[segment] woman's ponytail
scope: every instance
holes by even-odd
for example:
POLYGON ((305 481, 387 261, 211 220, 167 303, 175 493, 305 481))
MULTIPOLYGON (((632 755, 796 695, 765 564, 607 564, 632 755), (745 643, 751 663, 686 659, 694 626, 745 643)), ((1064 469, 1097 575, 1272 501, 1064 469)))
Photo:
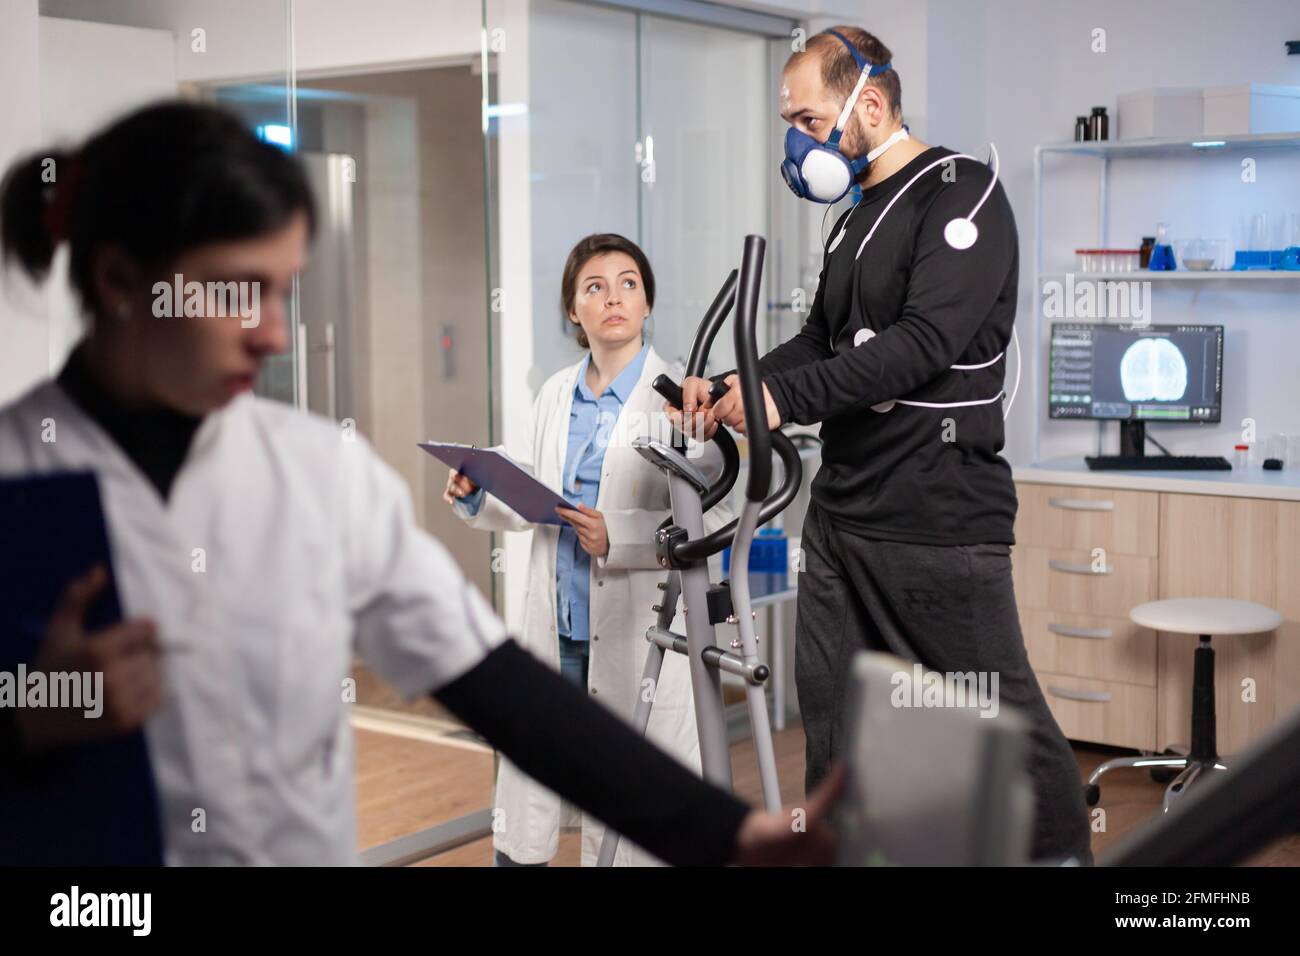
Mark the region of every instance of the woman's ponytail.
POLYGON ((66 236, 75 189, 75 159, 69 154, 58 150, 34 154, 13 164, 0 183, 0 255, 6 264, 14 260, 35 280, 43 279, 48 272, 57 244, 66 236))
POLYGON ((297 157, 259 139, 241 118, 217 106, 170 99, 137 109, 101 130, 72 151, 50 151, 27 157, 11 166, 0 184, 0 258, 16 261, 38 281, 47 275, 57 246, 68 242, 68 279, 92 321, 106 313, 98 298, 93 267, 96 249, 111 244, 144 269, 167 273, 169 264, 187 251, 214 242, 233 241, 267 235, 283 226, 296 213, 306 214, 309 232, 315 231, 315 206, 305 171, 297 157))

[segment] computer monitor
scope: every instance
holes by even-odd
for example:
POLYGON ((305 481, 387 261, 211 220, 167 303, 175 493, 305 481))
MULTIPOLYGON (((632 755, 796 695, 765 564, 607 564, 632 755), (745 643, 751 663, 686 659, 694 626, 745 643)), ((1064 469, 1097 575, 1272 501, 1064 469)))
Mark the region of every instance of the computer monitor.
POLYGON ((1217 423, 1221 420, 1223 325, 1106 325, 1091 323, 1053 323, 1049 359, 1049 418, 1057 419, 1115 420, 1125 422, 1188 422, 1217 423))

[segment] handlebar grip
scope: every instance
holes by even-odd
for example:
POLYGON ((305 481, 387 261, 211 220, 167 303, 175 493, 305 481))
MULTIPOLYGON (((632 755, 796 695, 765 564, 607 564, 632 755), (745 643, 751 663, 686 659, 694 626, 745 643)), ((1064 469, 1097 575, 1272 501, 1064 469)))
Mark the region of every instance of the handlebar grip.
POLYGON ((752 502, 764 501, 770 489, 772 445, 768 428, 762 381, 759 372, 756 332, 759 294, 766 242, 761 236, 747 235, 744 240, 738 292, 735 331, 735 350, 750 450, 750 468, 745 497, 752 502))
POLYGON ((660 374, 652 381, 652 388, 668 401, 674 407, 680 409, 683 405, 683 395, 680 385, 672 380, 667 374, 660 374))
MULTIPOLYGON (((772 447, 782 462, 785 474, 780 488, 764 502, 759 512, 756 527, 760 527, 789 506, 797 495, 802 484, 802 461, 797 448, 787 435, 779 431, 770 433, 772 447)), ((682 542, 674 551, 674 556, 681 561, 698 561, 720 552, 731 544, 740 518, 733 518, 727 525, 702 538, 682 542)), ((720 428, 718 434, 722 434, 724 430, 720 428)))
POLYGON ((738 271, 733 269, 728 275, 698 328, 686 366, 686 377, 702 377, 713 340, 730 312, 735 301, 738 271))
POLYGON ((722 398, 730 389, 725 380, 719 380, 711 385, 709 392, 709 396, 712 401, 716 402, 722 398))
MULTIPOLYGON (((723 458, 723 470, 719 478, 709 489, 702 499, 702 511, 706 512, 730 494, 739 473, 739 453, 733 437, 725 428, 719 427, 712 439, 718 446, 723 458)), ((652 387, 676 408, 682 408, 683 397, 680 385, 665 374, 660 374, 652 381, 652 387)))

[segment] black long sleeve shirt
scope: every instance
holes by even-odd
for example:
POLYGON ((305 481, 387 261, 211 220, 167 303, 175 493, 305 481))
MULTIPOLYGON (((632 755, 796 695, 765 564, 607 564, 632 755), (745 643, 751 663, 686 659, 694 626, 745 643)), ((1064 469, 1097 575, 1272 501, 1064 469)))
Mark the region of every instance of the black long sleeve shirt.
POLYGON ((605 708, 592 702, 582 691, 512 641, 494 650, 486 659, 433 696, 510 758, 520 769, 663 860, 678 865, 722 865, 734 857, 737 833, 750 808, 733 796, 702 781, 667 754, 653 746, 605 708))
POLYGON ((880 539, 939 545, 1012 542, 1016 500, 1009 464, 999 454, 1004 444, 1002 401, 940 408, 898 404, 886 411, 884 403, 897 399, 935 404, 985 401, 1002 393, 1017 300, 1018 242, 1014 216, 999 182, 974 218, 979 238, 969 250, 954 250, 943 237, 949 220, 969 216, 990 182, 992 171, 981 163, 958 159, 922 174, 890 209, 858 257, 859 247, 886 206, 917 172, 953 151, 935 146, 884 181, 864 191, 861 202, 837 221, 831 237, 844 230, 842 241, 824 255, 820 284, 805 326, 761 360, 761 371, 784 422, 822 423, 822 466, 811 487, 812 499, 847 530, 880 539), (958 371, 952 365, 986 366, 958 371))

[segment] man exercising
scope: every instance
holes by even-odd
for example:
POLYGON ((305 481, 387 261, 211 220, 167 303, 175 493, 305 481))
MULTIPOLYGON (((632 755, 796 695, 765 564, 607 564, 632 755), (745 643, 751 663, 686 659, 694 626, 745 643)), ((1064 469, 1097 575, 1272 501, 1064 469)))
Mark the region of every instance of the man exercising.
MULTIPOLYGON (((761 360, 768 425, 822 423, 822 465, 813 483, 802 539, 805 560, 797 603, 796 681, 806 736, 806 788, 813 789, 845 746, 844 712, 851 657, 860 649, 886 650, 942 673, 997 674, 1000 702, 1022 711, 1032 728, 1029 767, 1037 793, 1033 857, 1073 857, 1091 863, 1090 836, 1078 767, 1029 666, 1013 592, 1010 553, 1017 502, 1009 465, 1002 457, 1005 362, 1016 311, 1019 245, 1013 214, 995 174, 985 164, 909 137, 901 117, 901 87, 887 47, 865 30, 844 26, 815 35, 784 67, 780 114, 790 123, 782 172, 797 196, 831 204, 858 187, 861 200, 838 219, 827 243, 818 290, 804 328, 761 360)), ((666 409, 675 421, 709 438, 720 422, 744 432, 744 412, 737 387, 712 404, 707 380, 692 377, 683 384, 683 410, 666 409)))

